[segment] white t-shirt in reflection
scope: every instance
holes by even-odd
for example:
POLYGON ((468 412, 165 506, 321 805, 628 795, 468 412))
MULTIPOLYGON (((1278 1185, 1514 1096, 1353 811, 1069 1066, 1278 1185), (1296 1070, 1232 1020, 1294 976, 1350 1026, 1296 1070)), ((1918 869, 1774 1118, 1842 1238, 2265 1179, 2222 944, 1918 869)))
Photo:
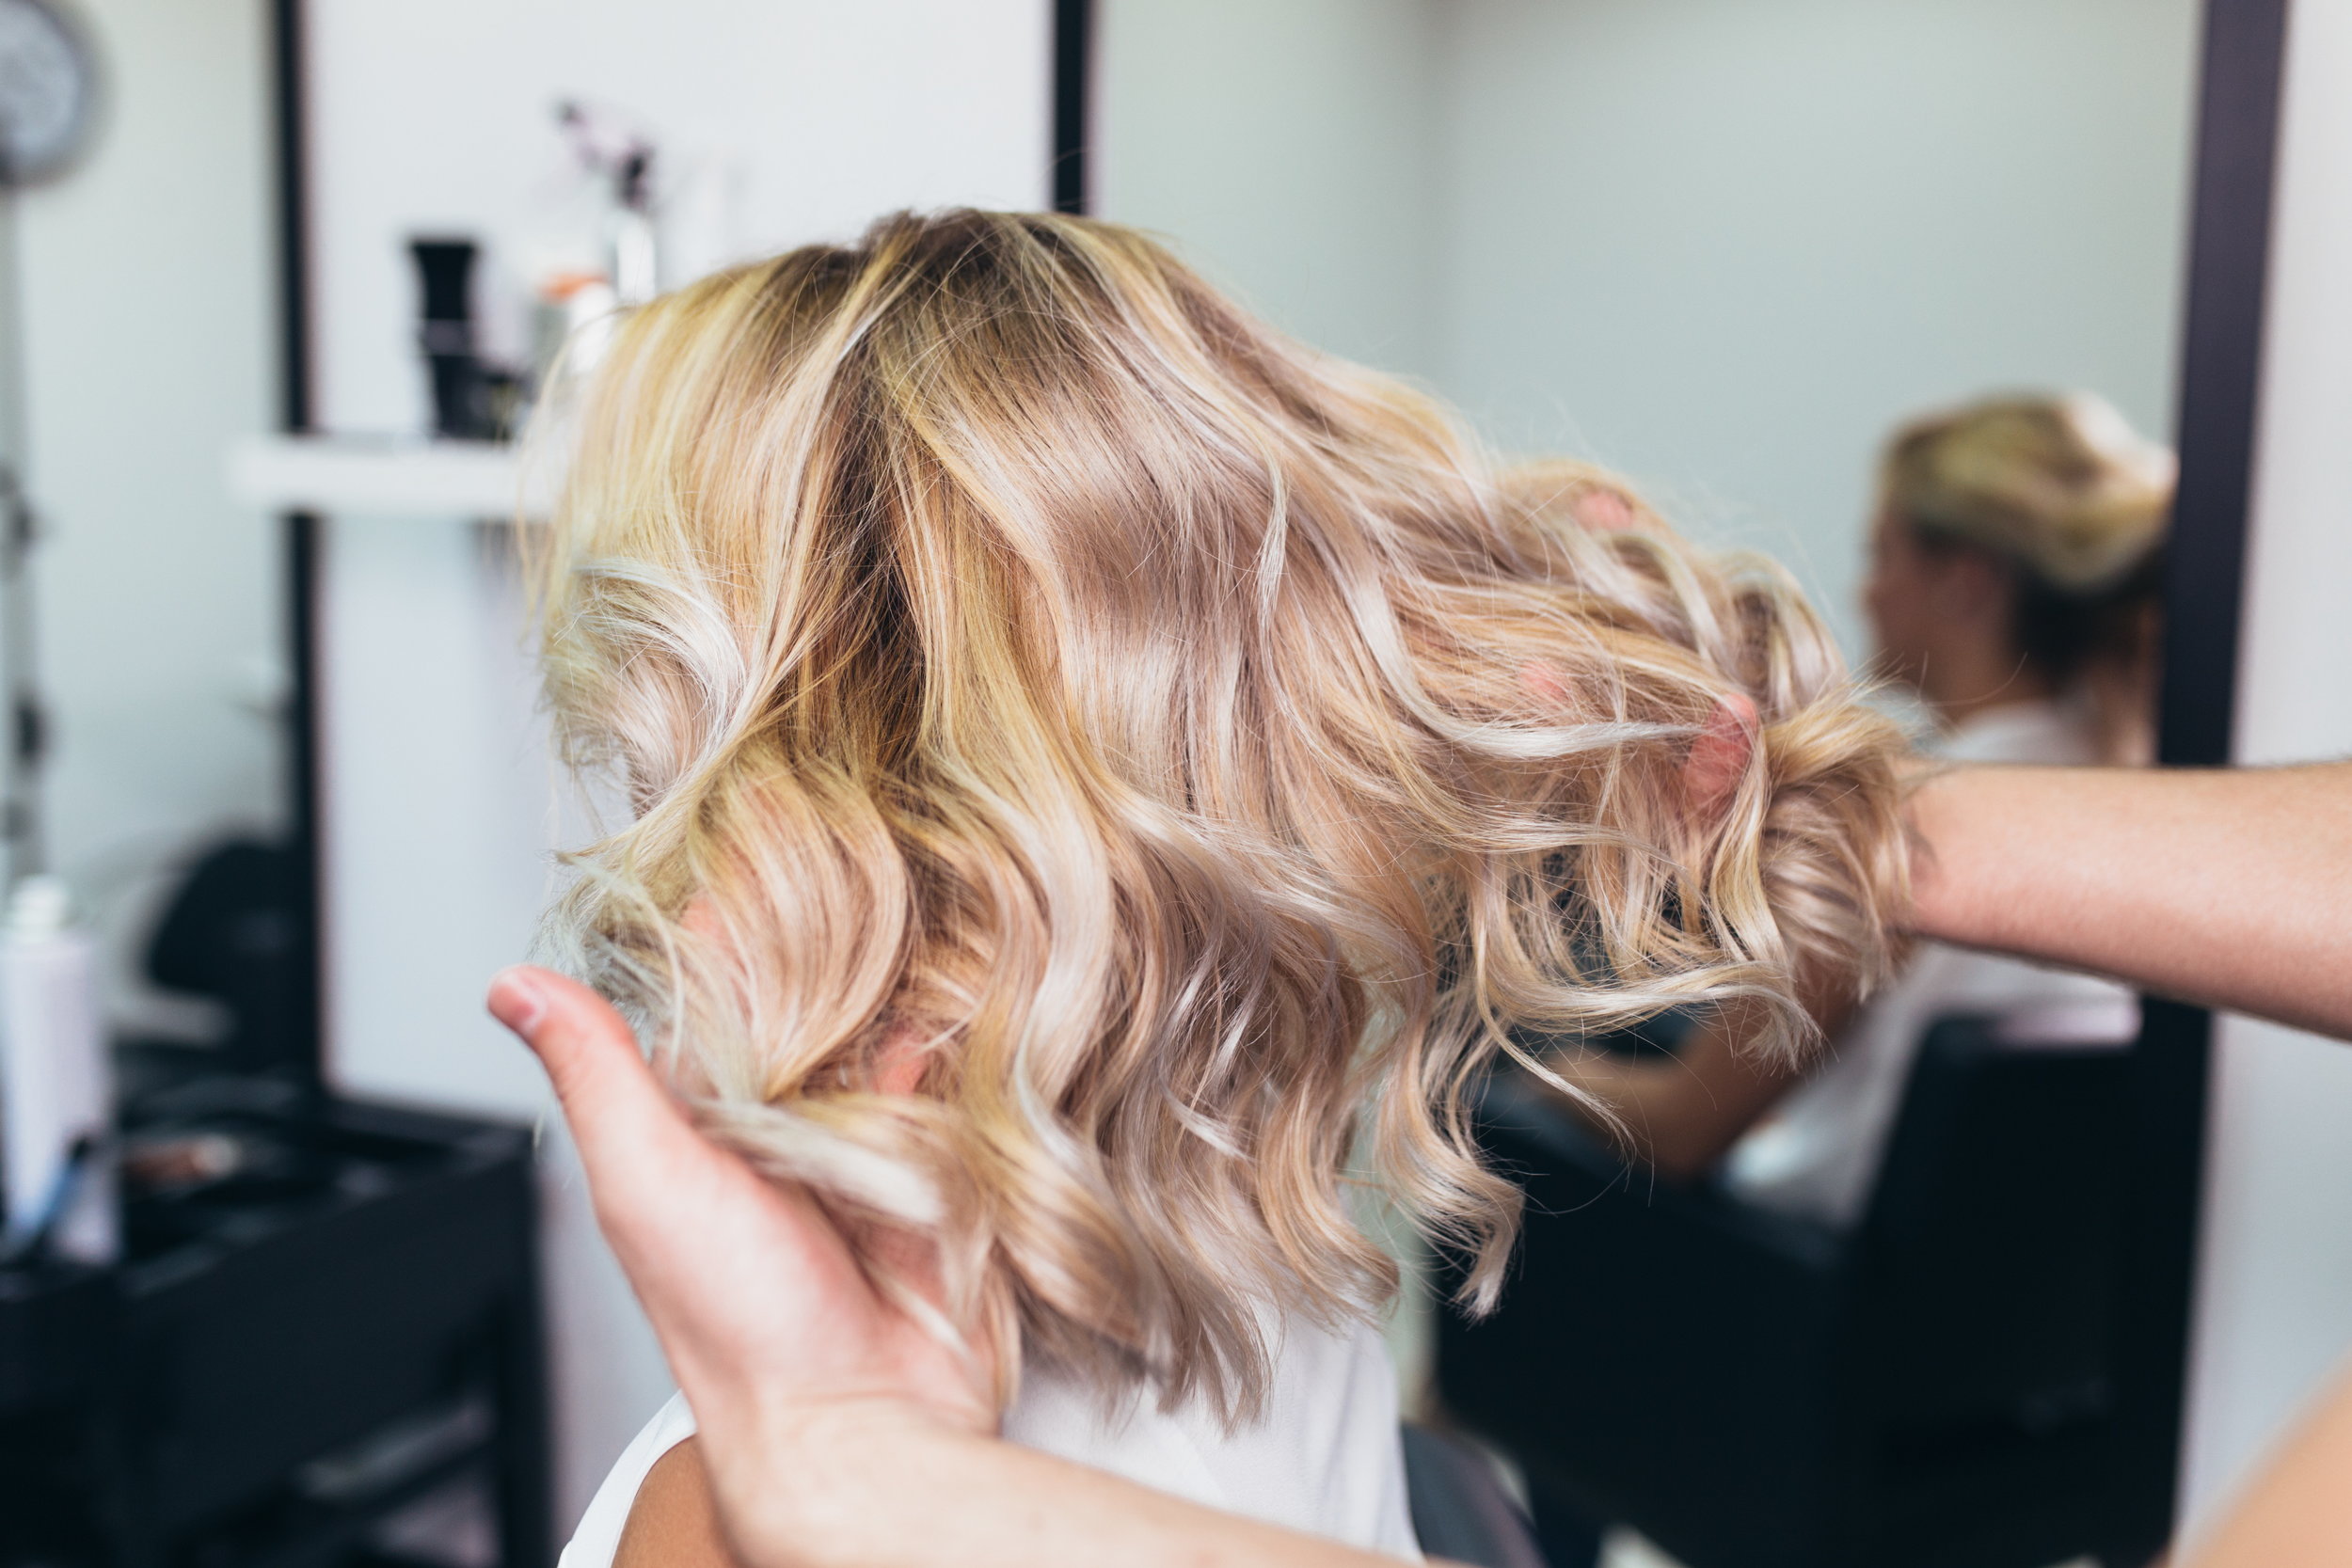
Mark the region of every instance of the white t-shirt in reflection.
MULTIPOLYGON (((1858 1222, 1868 1201, 1923 1034, 1939 1018, 1955 1014, 2047 1017, 2073 1036, 2113 1038, 2128 1035, 2137 1022, 2137 997, 2119 984, 1927 942, 1921 944, 1901 974, 1859 1011, 1833 1045, 1831 1057, 1735 1145, 1723 1164, 1724 1184, 1738 1197, 1767 1209, 1847 1228, 1858 1222)), ((1986 710, 1952 731, 1934 750, 1947 760, 1962 763, 2084 765, 2098 760, 2089 721, 2071 705, 2031 701, 1986 710)))

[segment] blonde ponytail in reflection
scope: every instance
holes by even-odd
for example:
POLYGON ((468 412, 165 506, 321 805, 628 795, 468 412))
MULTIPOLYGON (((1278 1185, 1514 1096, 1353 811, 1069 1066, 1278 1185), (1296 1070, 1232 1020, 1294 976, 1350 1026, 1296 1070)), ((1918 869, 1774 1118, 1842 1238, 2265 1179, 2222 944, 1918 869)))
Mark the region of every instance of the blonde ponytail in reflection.
POLYGON ((1351 1215, 1351 1160, 1442 1243, 1470 1255, 1470 1300, 1490 1301, 1512 1238, 1518 1195, 1470 1149, 1461 1091, 1514 1030, 1606 1031, 1683 1003, 1753 997, 1801 1037, 1800 975, 1877 972, 1900 877, 1891 728, 1856 704, 1825 631, 1774 569, 1707 557, 1659 531, 1602 532, 1563 520, 1491 472, 1439 410, 1400 384, 1279 340, 1139 233, 1072 217, 958 212, 882 220, 855 246, 814 246, 705 279, 634 314, 575 413, 567 486, 540 550, 548 693, 572 761, 615 771, 637 816, 574 859, 581 876, 550 919, 575 962, 636 1014, 710 1127, 772 1172, 806 1182, 847 1222, 935 1238, 950 1321, 994 1329, 1008 1399, 1021 1361, 1246 1413, 1266 1386, 1265 1307, 1332 1322, 1376 1307, 1394 1272, 1351 1215), (1760 721, 1726 787, 1693 805, 1682 766, 1696 736, 1744 693, 1760 721))

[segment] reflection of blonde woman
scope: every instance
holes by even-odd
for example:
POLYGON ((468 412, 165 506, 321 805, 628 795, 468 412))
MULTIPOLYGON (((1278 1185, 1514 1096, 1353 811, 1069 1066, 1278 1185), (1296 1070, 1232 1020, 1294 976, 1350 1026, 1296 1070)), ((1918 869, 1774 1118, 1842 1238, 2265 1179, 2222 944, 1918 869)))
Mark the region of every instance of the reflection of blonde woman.
MULTIPOLYGON (((1456 1095, 1509 1026, 1605 1030, 1677 1004, 1734 997, 1795 1037, 1798 991, 1874 968, 1900 868, 1890 728, 1853 703, 1824 631, 1770 568, 1713 560, 1663 537, 1555 524, 1497 485, 1437 408, 1397 384, 1278 340, 1137 234, 1072 218, 962 213, 886 220, 855 247, 818 246, 710 277, 627 322, 579 412, 567 489, 544 548, 548 693, 574 755, 615 770, 637 815, 588 851, 554 926, 606 990, 630 1008, 707 1128, 769 1171, 805 1183, 853 1238, 878 1284, 993 1372, 1007 1435, 1229 1509, 1408 1554, 1390 1381, 1369 1324, 1395 1276, 1351 1211, 1350 1163, 1438 1239, 1473 1254, 1472 1297, 1491 1296, 1512 1232, 1515 1195, 1469 1153, 1456 1095)), ((616 1466, 571 1546, 572 1568, 712 1551, 688 1414, 674 1405, 616 1466)))
MULTIPOLYGON (((2148 759, 2153 692, 2158 553, 2171 499, 2170 455, 2137 437, 2108 405, 2091 397, 1997 398, 1906 425, 1890 439, 1883 460, 1866 600, 1884 673, 1913 689, 1942 725, 1935 749, 1958 762, 2069 764, 2148 759)), ((1930 944, 1915 954, 1900 979, 1844 1021, 1826 1063, 1793 1090, 1789 1064, 1746 1051, 1742 1020, 1721 1014, 1698 1029, 1670 1063, 1589 1060, 1570 1074, 1622 1114, 1639 1147, 1667 1175, 1695 1176, 1723 1161, 1730 1187, 1756 1202, 1836 1224, 1851 1222, 1864 1205, 1922 1032, 1945 1013, 2043 1013, 2063 1029, 2127 1029, 2129 994, 2103 982, 1930 944)))
POLYGON ((2079 397, 2001 399, 1917 421, 1897 433, 1886 452, 1867 605, 1886 673, 1913 686, 1951 732, 1959 752, 1977 751, 1966 736, 1994 712, 2031 720, 2049 732, 2048 755, 2001 756, 1997 761, 2151 761, 2158 553, 2171 501, 2172 458, 2135 436, 2108 404, 2079 397))

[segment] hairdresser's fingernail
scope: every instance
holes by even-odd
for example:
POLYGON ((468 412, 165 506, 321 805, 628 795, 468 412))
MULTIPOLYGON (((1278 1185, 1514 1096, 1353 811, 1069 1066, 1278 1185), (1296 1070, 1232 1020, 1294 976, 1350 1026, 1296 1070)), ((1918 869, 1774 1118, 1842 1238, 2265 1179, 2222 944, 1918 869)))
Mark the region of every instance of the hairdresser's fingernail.
POLYGON ((491 983, 486 1001, 487 1007, 492 1016, 515 1033, 525 1036, 537 1024, 547 1009, 547 998, 543 990, 526 971, 518 967, 501 972, 491 983))

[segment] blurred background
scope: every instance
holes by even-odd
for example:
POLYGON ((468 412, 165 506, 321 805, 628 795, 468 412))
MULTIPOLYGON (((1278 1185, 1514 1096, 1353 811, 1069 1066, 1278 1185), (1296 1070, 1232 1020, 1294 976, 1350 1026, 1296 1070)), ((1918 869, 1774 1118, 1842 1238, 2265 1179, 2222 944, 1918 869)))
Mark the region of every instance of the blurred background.
MULTIPOLYGON (((1957 696, 1895 657, 1934 629, 1886 611, 1890 436, 1908 421, 2001 397, 2101 408, 2102 451, 2183 455, 2171 557, 2150 536, 2138 719, 2169 761, 2296 757, 2352 749, 2335 684, 2341 511, 2321 455, 2338 399, 2330 177, 2352 140, 2323 85, 2352 78, 2343 23, 2299 19, 2291 54, 2268 0, 0 0, 0 117, 7 124, 5 457, 27 507, 6 557, 11 913, 0 952, 8 1260, 0 1264, 0 1562, 545 1564, 621 1448, 671 1390, 659 1353, 599 1239, 532 1063, 480 1014, 486 976, 521 957, 581 814, 545 753, 512 566, 512 519, 546 490, 511 444, 562 344, 585 360, 614 310, 730 261, 856 231, 897 207, 1057 205, 1146 227, 1303 341, 1416 379, 1504 453, 1605 464, 1691 534, 1779 559, 1931 745, 2026 691, 1957 696), (2266 279, 2272 351, 2256 407, 2266 279)), ((1407 1410, 1493 1452, 1537 1512, 1555 1562, 2137 1563, 2234 1478, 2352 1338, 2352 1250, 2331 1193, 2352 1073, 2341 1050, 2226 1021, 2207 1096, 2208 1020, 2157 1008, 2055 1031, 1987 990, 1908 1013, 1852 1212, 1789 1215, 1744 1196, 1729 1165, 1664 1176, 1524 1094, 1491 1109, 1505 1153, 1588 1221, 1535 1229, 1505 1317, 1471 1332, 1416 1293, 1392 1332, 1407 1410)), ((2006 610, 2033 591, 2026 562, 1959 540, 2006 610)), ((1677 1058, 1671 1030, 1612 1047, 1635 1066, 1677 1058)), ((2082 683, 2053 670, 2035 700, 2065 709, 2082 683)))

